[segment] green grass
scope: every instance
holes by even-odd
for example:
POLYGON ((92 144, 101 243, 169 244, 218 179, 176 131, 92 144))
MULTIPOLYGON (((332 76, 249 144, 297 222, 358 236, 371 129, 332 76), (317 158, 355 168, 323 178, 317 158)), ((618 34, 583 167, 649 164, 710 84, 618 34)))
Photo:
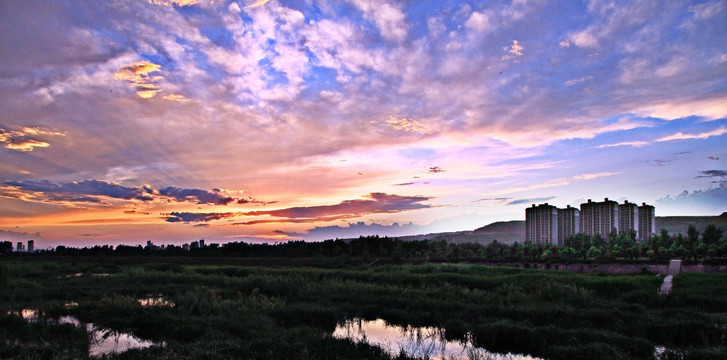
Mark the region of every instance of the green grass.
POLYGON ((627 275, 581 274, 564 272, 461 264, 390 265, 334 268, 214 265, 172 262, 148 263, 78 263, 71 261, 29 261, 17 260, 0 262, 0 316, 0 359, 80 358, 88 344, 85 329, 60 328, 51 321, 28 323, 6 312, 27 308, 39 309, 50 317, 68 313, 86 321, 156 341, 164 341, 167 346, 131 351, 110 358, 248 359, 389 359, 380 348, 330 337, 337 324, 354 317, 372 320, 383 317, 389 324, 443 327, 449 339, 464 339, 471 333, 476 344, 494 352, 525 353, 550 359, 651 359, 657 344, 671 350, 670 356, 726 358, 727 350, 727 274, 681 274, 676 277, 673 295, 665 298, 656 294, 662 278, 651 274, 627 275), (137 300, 152 294, 162 294, 176 306, 142 307, 137 300), (62 305, 73 300, 80 306, 68 309, 62 305))

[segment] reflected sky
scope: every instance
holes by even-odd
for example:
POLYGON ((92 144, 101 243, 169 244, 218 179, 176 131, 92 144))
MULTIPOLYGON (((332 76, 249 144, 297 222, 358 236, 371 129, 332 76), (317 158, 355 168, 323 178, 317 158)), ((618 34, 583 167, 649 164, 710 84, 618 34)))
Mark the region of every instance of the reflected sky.
POLYGON ((353 319, 337 326, 332 336, 336 338, 346 338, 357 342, 364 341, 369 344, 380 347, 395 357, 403 352, 409 356, 416 358, 439 360, 451 359, 456 360, 482 359, 499 360, 543 360, 529 355, 515 354, 503 354, 493 353, 474 346, 471 340, 463 342, 445 340, 445 333, 442 329, 430 327, 419 328, 394 326, 389 325, 382 319, 370 321, 359 319, 353 319))

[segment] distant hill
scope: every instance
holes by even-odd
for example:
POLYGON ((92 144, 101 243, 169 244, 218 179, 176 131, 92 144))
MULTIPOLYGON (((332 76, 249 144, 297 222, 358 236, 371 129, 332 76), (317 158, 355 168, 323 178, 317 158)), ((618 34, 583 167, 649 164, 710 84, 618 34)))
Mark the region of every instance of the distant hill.
POLYGON ((707 225, 713 224, 724 229, 727 229, 727 211, 718 216, 673 216, 661 217, 657 216, 655 219, 657 233, 662 229, 668 230, 670 234, 680 233, 686 235, 689 224, 693 224, 701 233, 705 229, 707 225))
MULTIPOLYGON (((428 234, 422 235, 407 236, 399 237, 403 240, 446 240, 450 242, 464 243, 469 242, 478 242, 482 244, 487 244, 495 240, 505 243, 523 242, 525 238, 525 221, 520 220, 497 222, 478 228, 473 231, 466 231, 428 234)), ((662 217, 658 216, 655 218, 657 234, 662 228, 668 230, 670 234, 681 233, 685 235, 690 224, 694 224, 701 233, 707 225, 712 224, 727 230, 727 211, 718 216, 668 216, 662 217)))
POLYGON ((483 241, 489 242, 495 240, 506 243, 521 242, 525 240, 525 221, 519 220, 515 220, 511 221, 504 221, 492 223, 474 230, 474 233, 478 235, 483 241))

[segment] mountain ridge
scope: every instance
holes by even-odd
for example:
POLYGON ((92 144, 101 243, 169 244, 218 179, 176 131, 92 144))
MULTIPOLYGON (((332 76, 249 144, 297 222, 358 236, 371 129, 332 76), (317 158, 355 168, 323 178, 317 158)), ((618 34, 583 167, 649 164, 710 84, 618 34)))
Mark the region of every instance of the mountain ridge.
MULTIPOLYGON (((509 221, 500 221, 489 224, 471 231, 463 231, 425 234, 397 237, 405 241, 426 240, 445 240, 449 242, 463 243, 474 242, 485 244, 495 241, 506 243, 523 242, 525 238, 525 220, 511 220, 509 221)), ((681 233, 685 236, 689 225, 694 225, 700 233, 710 224, 727 230, 727 212, 723 212, 722 214, 714 216, 656 216, 655 219, 657 234, 661 229, 665 229, 671 234, 681 233)))

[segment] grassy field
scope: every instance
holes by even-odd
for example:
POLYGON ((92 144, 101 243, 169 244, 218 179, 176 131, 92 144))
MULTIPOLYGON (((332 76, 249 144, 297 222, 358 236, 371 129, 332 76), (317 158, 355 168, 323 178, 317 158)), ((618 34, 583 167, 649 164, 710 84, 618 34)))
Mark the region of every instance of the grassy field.
POLYGON ((387 265, 364 267, 343 266, 336 268, 181 264, 172 262, 115 264, 79 258, 73 261, 29 261, 16 258, 0 262, 0 359, 88 358, 89 335, 85 328, 53 320, 68 314, 81 320, 166 344, 107 356, 120 359, 389 359, 389 355, 375 346, 331 337, 336 325, 350 318, 385 319, 389 324, 442 327, 450 339, 472 338, 476 345, 498 353, 523 353, 549 359, 653 359, 656 345, 668 348, 662 359, 727 359, 727 274, 678 274, 671 297, 659 297, 656 292, 663 278, 655 274, 627 275, 581 274, 556 271, 460 264, 387 265), (137 300, 160 295, 174 305, 144 306, 137 300), (22 309, 39 309, 38 321, 24 321, 16 312, 22 309))

